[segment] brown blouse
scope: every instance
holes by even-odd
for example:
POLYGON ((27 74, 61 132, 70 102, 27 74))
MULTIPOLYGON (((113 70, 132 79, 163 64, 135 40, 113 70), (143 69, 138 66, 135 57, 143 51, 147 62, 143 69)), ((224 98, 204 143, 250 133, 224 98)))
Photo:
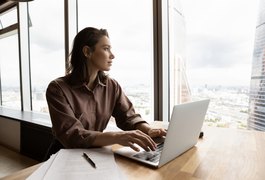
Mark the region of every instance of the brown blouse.
POLYGON ((106 127, 112 115, 115 118, 117 126, 123 130, 130 130, 134 129, 135 124, 141 122, 145 122, 140 116, 139 114, 136 114, 132 104, 122 90, 119 84, 114 80, 108 77, 107 76, 106 82, 103 83, 98 79, 94 89, 90 90, 85 84, 77 85, 71 85, 68 80, 68 76, 63 76, 51 82, 48 87, 46 93, 47 102, 48 102, 49 111, 52 123, 52 129, 55 137, 67 148, 86 148, 91 147, 97 133, 102 132, 106 127))

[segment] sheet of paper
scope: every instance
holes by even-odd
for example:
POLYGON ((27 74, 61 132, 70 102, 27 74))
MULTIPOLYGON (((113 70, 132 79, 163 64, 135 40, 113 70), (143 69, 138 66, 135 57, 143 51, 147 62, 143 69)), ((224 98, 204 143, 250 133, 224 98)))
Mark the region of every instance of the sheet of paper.
MULTIPOLYGON (((113 153, 110 148, 95 148, 91 149, 61 149, 51 161, 52 157, 43 166, 45 167, 41 167, 37 170, 42 172, 35 172, 34 178, 38 176, 38 179, 56 180, 60 179, 69 180, 98 179, 102 180, 107 179, 109 180, 126 179, 124 175, 122 174, 115 161, 113 153), (92 167, 90 163, 82 156, 85 151, 96 165, 96 168, 92 167)), ((27 180, 33 180, 31 177, 27 180)))
POLYGON ((44 177, 47 171, 51 165, 57 154, 54 154, 46 161, 35 171, 27 178, 25 179, 28 180, 39 180, 44 179, 44 177))

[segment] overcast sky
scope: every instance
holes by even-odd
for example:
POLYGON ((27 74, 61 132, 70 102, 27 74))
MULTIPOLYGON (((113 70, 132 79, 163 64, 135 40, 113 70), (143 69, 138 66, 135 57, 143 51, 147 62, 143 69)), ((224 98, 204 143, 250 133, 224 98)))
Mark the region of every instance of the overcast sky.
POLYGON ((187 75, 191 85, 201 85, 205 84, 212 85, 250 85, 250 80, 251 68, 253 47, 254 43, 255 29, 257 17, 258 0, 202 0, 198 1, 192 0, 182 0, 182 7, 186 22, 187 36, 187 75))
MULTIPOLYGON (((180 0, 185 18, 187 34, 187 74, 189 82, 191 86, 196 85, 249 85, 250 83, 252 56, 257 15, 258 0, 180 0)), ((42 42, 32 46, 31 57, 32 72, 37 78, 34 82, 45 82, 64 73, 63 66, 64 61, 63 44, 63 26, 63 9, 50 10, 50 13, 43 16, 45 9, 45 1, 34 1, 30 3, 30 14, 33 25, 31 28, 31 42, 42 42), (41 66, 44 69, 51 69, 51 65, 55 67, 62 67, 60 71, 50 71, 49 75, 53 77, 49 79, 47 74, 39 70, 41 66), (35 4, 42 8, 37 8, 35 13, 33 8, 35 4), (55 52, 59 58, 52 58, 55 52), (47 49, 42 49, 45 45, 47 49), (45 28, 45 32, 41 28, 45 28), (43 76, 45 80, 41 80, 43 76), (43 52, 40 56, 40 51, 43 52), (46 20, 53 19, 53 21, 46 20), (49 28, 55 26, 56 28, 49 28)), ((115 51, 116 59, 115 63, 112 68, 114 73, 124 70, 128 71, 128 68, 120 68, 119 63, 124 67, 123 61, 128 64, 128 55, 124 59, 122 55, 122 50, 115 51)), ((119 30, 125 28, 120 28, 121 23, 117 23, 117 31, 113 30, 109 27, 114 47, 119 48, 118 44, 114 40, 116 36, 122 38, 127 36, 122 36, 119 30), (119 36, 113 32, 120 33, 119 36)), ((127 14, 125 13, 113 13, 107 4, 99 3, 101 8, 104 4, 106 8, 104 13, 110 12, 112 20, 103 21, 102 23, 109 22, 115 24, 114 20, 127 19, 131 17, 113 18, 115 14, 127 14)), ((136 0, 133 4, 123 4, 123 10, 133 11, 136 0), (131 9, 126 8, 128 5, 131 9)), ((135 60, 142 60, 137 57, 133 57, 132 63, 140 67, 145 67, 135 60)), ((129 39, 143 39, 143 37, 133 36, 129 39)), ((142 11, 146 13, 146 9, 142 10, 138 8, 138 16, 142 11)), ((133 77, 142 75, 140 73, 134 73, 133 77)), ((91 20, 86 19, 87 24, 91 24, 91 20)), ((145 50, 142 52, 147 52, 146 48, 136 45, 145 50)), ((128 22, 133 25, 134 18, 128 22)), ((124 52, 124 54, 134 54, 130 52, 124 52)), ((126 76, 126 81, 132 83, 126 76)), ((126 34, 133 34, 125 30, 126 34)), ((150 40, 145 40, 142 42, 150 42, 150 40)), ((146 69, 141 70, 146 74, 146 69)), ((149 4, 143 7, 151 7, 149 4)), ((149 19, 143 22, 151 22, 149 19)), ((152 47, 152 45, 146 45, 146 47, 152 47)), ((140 21, 136 18, 135 23, 140 21)), ((142 35, 138 32, 134 34, 142 35)), ((146 78, 136 78, 142 80, 146 78)), ((129 68, 130 71, 135 68, 129 68)), ((87 1, 84 0, 79 3, 87 1)))

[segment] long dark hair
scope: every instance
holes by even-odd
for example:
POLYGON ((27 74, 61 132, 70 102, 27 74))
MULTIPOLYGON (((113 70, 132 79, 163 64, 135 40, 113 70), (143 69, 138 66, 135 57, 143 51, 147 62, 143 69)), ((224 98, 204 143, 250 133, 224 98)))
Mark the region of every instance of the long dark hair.
MULTIPOLYGON (((66 73, 66 74, 70 76, 70 82, 73 84, 88 83, 89 81, 89 73, 87 68, 87 64, 88 62, 83 52, 83 46, 87 46, 93 51, 95 50, 95 46, 99 41, 101 37, 105 36, 109 37, 108 33, 106 29, 98 29, 91 27, 87 27, 82 30, 76 35, 74 39, 72 51, 68 59, 68 67, 66 73)), ((103 82, 106 77, 105 73, 103 71, 99 71, 99 77, 103 82)))

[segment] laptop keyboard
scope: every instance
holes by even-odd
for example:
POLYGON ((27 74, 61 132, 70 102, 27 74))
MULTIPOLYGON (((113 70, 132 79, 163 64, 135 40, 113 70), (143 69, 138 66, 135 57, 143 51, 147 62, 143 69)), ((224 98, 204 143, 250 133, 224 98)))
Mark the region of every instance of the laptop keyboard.
POLYGON ((155 151, 149 151, 151 152, 143 151, 138 153, 132 156, 134 157, 145 160, 153 162, 158 162, 163 148, 164 143, 163 142, 158 144, 157 143, 157 147, 155 151))

